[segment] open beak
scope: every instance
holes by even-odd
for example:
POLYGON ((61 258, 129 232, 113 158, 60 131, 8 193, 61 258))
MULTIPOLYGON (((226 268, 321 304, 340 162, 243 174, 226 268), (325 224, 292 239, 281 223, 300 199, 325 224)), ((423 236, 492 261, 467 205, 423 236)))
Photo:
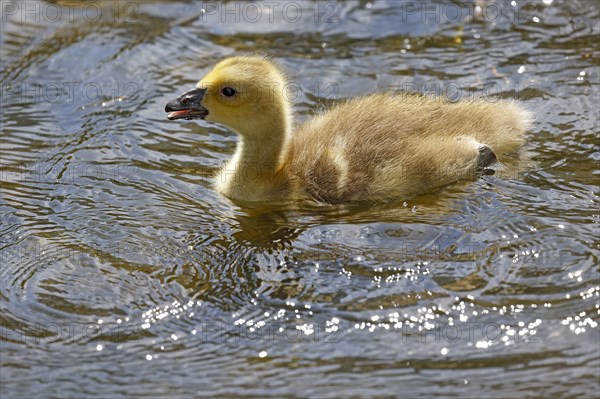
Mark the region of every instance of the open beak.
POLYGON ((201 105, 201 101, 207 89, 202 89, 196 88, 181 95, 175 99, 168 102, 165 107, 165 112, 168 112, 167 118, 170 120, 183 119, 189 120, 196 119, 203 119, 208 114, 208 110, 201 105))

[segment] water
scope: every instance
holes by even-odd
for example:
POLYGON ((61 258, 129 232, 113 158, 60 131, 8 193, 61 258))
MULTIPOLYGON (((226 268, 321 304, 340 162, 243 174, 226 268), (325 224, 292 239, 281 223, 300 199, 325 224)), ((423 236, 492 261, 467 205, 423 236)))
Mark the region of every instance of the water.
POLYGON ((596 1, 436 2, 424 4, 404 1, 302 2, 252 9, 243 3, 155 2, 141 3, 3 2, 1 46, 2 111, 0 268, 2 397, 257 396, 375 397, 390 394, 409 397, 585 397, 598 396, 600 372, 599 293, 599 182, 598 113, 600 73, 599 7, 596 1), (532 162, 522 163, 513 172, 447 188, 425 196, 378 205, 320 207, 236 204, 211 190, 211 176, 235 149, 236 136, 222 127, 194 122, 168 122, 164 103, 189 88, 221 58, 247 51, 268 52, 290 72, 297 120, 303 120, 338 99, 391 87, 459 98, 489 94, 522 100, 537 118, 528 136, 532 162))

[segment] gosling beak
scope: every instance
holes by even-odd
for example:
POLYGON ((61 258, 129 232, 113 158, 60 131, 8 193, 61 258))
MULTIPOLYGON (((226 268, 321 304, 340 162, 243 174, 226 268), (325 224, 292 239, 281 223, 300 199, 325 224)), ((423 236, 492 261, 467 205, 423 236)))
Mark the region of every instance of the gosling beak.
POLYGON ((168 102, 165 107, 165 112, 168 112, 167 118, 170 120, 183 119, 189 120, 196 119, 203 119, 208 114, 208 110, 200 104, 207 89, 202 89, 196 88, 185 93, 175 99, 168 102))

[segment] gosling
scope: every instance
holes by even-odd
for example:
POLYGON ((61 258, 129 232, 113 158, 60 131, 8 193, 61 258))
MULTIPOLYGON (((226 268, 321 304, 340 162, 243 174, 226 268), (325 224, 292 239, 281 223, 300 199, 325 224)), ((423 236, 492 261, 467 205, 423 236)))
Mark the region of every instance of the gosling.
POLYGON ((343 203, 357 201, 379 201, 413 197, 458 181, 472 180, 486 171, 505 154, 516 153, 525 145, 525 132, 531 125, 532 115, 515 101, 483 99, 453 103, 435 98, 407 93, 380 93, 352 99, 342 103, 298 126, 294 126, 291 108, 284 91, 287 80, 281 69, 271 60, 256 56, 238 56, 221 61, 190 91, 169 102, 165 108, 168 120, 185 119, 201 119, 226 126, 240 135, 234 156, 224 166, 215 179, 215 190, 232 199, 246 201, 274 201, 311 200, 323 203, 343 203))

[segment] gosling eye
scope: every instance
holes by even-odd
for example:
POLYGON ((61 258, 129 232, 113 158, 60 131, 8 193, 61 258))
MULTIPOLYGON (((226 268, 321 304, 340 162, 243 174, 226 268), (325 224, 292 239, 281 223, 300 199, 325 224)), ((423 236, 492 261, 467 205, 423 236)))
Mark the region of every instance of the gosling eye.
POLYGON ((226 97, 231 97, 235 95, 236 94, 236 90, 230 87, 225 87, 221 90, 221 94, 222 94, 226 97))

